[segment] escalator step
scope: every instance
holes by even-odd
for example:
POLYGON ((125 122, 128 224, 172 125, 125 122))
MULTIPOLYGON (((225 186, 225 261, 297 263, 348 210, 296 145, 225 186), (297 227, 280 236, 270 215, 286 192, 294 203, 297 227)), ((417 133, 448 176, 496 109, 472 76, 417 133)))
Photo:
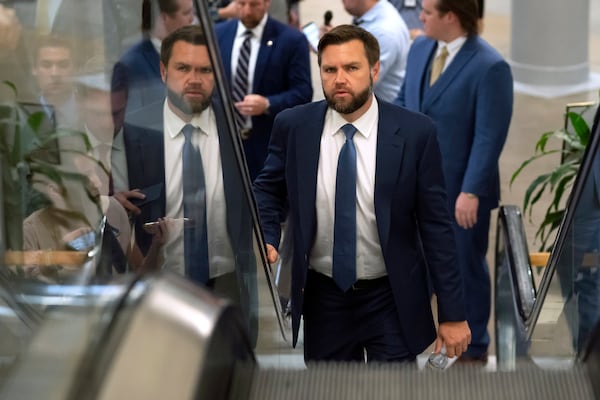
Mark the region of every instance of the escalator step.
POLYGON ((581 400, 594 399, 592 388, 586 373, 581 367, 567 370, 543 370, 531 365, 524 365, 513 372, 490 372, 468 367, 453 367, 445 371, 419 370, 399 365, 389 364, 383 365, 335 364, 316 364, 305 370, 284 370, 260 369, 256 370, 252 385, 250 399, 262 400, 275 399, 279 400, 306 399, 348 400, 369 399, 409 399, 413 400, 428 399, 444 400, 495 399, 535 399, 554 400, 577 399, 581 400))

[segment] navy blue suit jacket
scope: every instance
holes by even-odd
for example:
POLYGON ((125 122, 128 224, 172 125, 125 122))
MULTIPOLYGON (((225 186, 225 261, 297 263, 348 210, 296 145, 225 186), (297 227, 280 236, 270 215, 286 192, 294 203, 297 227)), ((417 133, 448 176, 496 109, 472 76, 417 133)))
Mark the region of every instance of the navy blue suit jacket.
POLYGON ((160 74, 160 56, 149 39, 144 39, 127 50, 113 68, 112 83, 113 91, 120 86, 128 87, 127 106, 126 111, 128 115, 142 108, 165 99, 166 90, 160 74))
MULTIPOLYGON (((278 112, 288 108, 311 101, 313 93, 310 71, 309 46, 302 33, 269 17, 265 25, 257 58, 251 93, 262 95, 269 99, 270 105, 268 113, 252 118, 252 135, 250 139, 244 141, 248 166, 252 179, 256 176, 262 167, 266 157, 268 144, 274 119, 278 112)), ((231 83, 231 60, 233 44, 238 25, 238 20, 234 19, 229 21, 217 24, 215 28, 224 68, 225 75, 231 83)))
MULTIPOLYGON (((422 352, 436 337, 430 305, 426 266, 427 262, 438 298, 440 322, 466 320, 461 278, 455 257, 455 245, 446 203, 446 194, 434 124, 426 117, 379 100, 379 114, 374 202, 380 244, 407 345, 414 354, 422 352), (419 234, 423 242, 425 255, 420 251, 419 234)), ((278 247, 280 235, 280 214, 289 200, 289 216, 293 230, 292 307, 293 342, 295 346, 302 310, 309 256, 315 239, 316 221, 316 186, 321 136, 327 107, 325 100, 281 112, 276 119, 265 167, 255 182, 255 192, 266 241, 278 247)))
POLYGON ((474 193, 480 197, 480 207, 492 209, 498 205, 500 194, 498 160, 507 135, 512 113, 513 99, 513 83, 510 67, 498 53, 478 36, 470 36, 433 86, 429 87, 430 65, 436 50, 436 41, 425 37, 418 37, 412 45, 408 56, 405 80, 396 103, 414 111, 420 111, 435 120, 442 156, 450 209, 454 210, 455 201, 460 192, 474 193))

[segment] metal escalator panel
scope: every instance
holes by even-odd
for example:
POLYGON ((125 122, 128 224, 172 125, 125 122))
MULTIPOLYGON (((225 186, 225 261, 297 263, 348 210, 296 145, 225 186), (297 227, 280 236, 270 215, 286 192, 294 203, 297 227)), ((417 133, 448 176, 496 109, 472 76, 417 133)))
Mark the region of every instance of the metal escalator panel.
POLYGON ((127 279, 119 284, 105 285, 78 306, 54 308, 48 311, 33 340, 0 387, 0 399, 21 400, 37 399, 60 400, 111 399, 215 399, 246 398, 256 364, 245 323, 238 308, 174 274, 165 274, 140 280, 127 279))
POLYGON ((140 282, 133 286, 127 299, 103 338, 93 350, 95 354, 88 359, 89 374, 82 375, 79 388, 73 392, 72 399, 112 399, 121 398, 146 400, 157 399, 227 399, 234 385, 239 391, 249 384, 243 380, 244 371, 251 374, 256 363, 254 357, 246 326, 238 309, 228 302, 217 298, 209 292, 174 275, 165 275, 158 279, 152 279, 140 282))

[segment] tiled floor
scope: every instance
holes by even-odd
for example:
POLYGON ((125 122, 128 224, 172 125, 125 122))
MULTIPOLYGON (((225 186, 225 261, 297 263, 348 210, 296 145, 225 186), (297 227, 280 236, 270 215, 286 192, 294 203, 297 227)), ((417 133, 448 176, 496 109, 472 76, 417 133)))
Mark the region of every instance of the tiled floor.
MULTIPOLYGON (((563 125, 564 111, 567 103, 598 100, 598 90, 590 90, 567 96, 552 98, 544 98, 515 92, 514 112, 507 141, 500 160, 502 187, 502 203, 521 205, 527 185, 536 176, 543 172, 548 165, 559 161, 550 159, 535 165, 531 165, 513 185, 509 185, 510 177, 522 162, 533 154, 535 143, 541 133, 559 128, 563 125)), ((283 340, 275 322, 268 301, 261 301, 261 327, 262 334, 257 349, 260 363, 265 366, 274 367, 303 367, 301 343, 295 351, 283 340)), ((510 48, 510 0, 486 0, 485 28, 482 36, 508 59, 510 48)), ((302 0, 300 6, 302 23, 314 21, 320 24, 327 9, 333 11, 333 24, 350 23, 351 17, 344 11, 341 0, 330 0, 326 2, 318 0, 302 0)), ((590 0, 590 68, 592 72, 600 73, 600 51, 593 51, 600 49, 600 0, 590 0)), ((533 235, 544 208, 543 203, 533 214, 532 222, 526 221, 526 229, 529 239, 530 250, 536 249, 538 244, 533 242, 533 235)), ((312 55, 312 75, 315 92, 314 99, 323 98, 320 86, 316 55, 312 55)), ((495 240, 495 215, 493 215, 493 225, 490 234, 490 250, 487 258, 493 267, 493 251, 495 240)), ((422 356, 419 361, 423 363, 426 357, 422 356)), ((490 323, 490 333, 494 328, 490 323)))

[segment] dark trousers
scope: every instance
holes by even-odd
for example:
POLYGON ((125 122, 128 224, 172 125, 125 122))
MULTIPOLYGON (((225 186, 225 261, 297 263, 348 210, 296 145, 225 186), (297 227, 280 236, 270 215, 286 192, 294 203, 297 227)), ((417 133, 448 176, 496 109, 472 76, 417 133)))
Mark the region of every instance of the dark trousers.
POLYGON ((404 361, 413 362, 417 359, 415 354, 411 354, 406 346, 389 281, 387 277, 369 281, 358 281, 356 285, 345 293, 340 290, 331 278, 309 269, 305 290, 304 311, 304 354, 306 362, 317 361, 355 361, 360 362, 369 361, 404 361))
POLYGON ((490 220, 490 210, 480 210, 478 214, 478 223, 471 229, 463 229, 454 222, 454 229, 457 246, 458 259, 464 286, 465 300, 467 308, 467 319, 471 332, 471 343, 468 348, 466 354, 472 357, 478 357, 487 352, 490 340, 487 328, 491 310, 491 284, 486 255, 487 251, 490 220))

